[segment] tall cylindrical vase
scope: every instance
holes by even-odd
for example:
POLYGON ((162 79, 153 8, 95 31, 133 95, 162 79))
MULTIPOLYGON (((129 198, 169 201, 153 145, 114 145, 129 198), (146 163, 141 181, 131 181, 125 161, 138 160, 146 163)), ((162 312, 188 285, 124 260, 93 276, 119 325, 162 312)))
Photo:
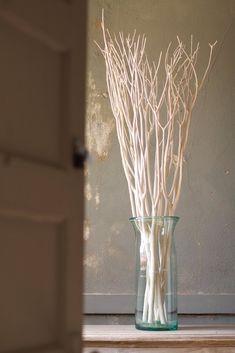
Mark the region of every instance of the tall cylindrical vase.
POLYGON ((135 231, 136 239, 136 303, 135 324, 137 329, 146 330, 176 330, 178 326, 177 315, 177 263, 174 236, 175 225, 180 218, 172 216, 164 217, 134 217, 130 219, 135 231))

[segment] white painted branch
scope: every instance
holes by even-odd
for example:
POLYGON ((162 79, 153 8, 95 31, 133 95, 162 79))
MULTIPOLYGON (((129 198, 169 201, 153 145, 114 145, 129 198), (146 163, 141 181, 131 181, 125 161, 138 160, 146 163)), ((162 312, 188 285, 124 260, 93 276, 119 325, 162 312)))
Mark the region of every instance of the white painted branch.
MULTIPOLYGON (((196 68, 199 50, 199 42, 195 47, 191 35, 190 46, 188 50, 178 37, 176 47, 172 50, 172 43, 169 44, 164 57, 161 52, 156 63, 150 64, 145 53, 146 38, 135 33, 126 37, 121 33, 113 39, 109 32, 104 25, 104 15, 102 12, 102 29, 104 44, 104 48, 99 47, 104 58, 106 67, 106 78, 111 107, 115 119, 123 168, 126 176, 130 197, 132 216, 170 216, 174 215, 180 196, 184 155, 187 143, 192 113, 198 94, 208 74, 211 64, 213 50, 216 43, 210 46, 208 63, 200 81, 196 68), (163 74, 160 81, 158 75, 161 69, 163 74)), ((154 231, 154 220, 151 229, 147 230, 142 226, 142 240, 147 254, 146 285, 143 314, 143 320, 150 322, 160 319, 163 324, 166 320, 164 297, 164 288, 161 288, 155 274, 157 268, 159 280, 164 278, 162 266, 166 263, 170 245, 170 236, 164 239, 162 244, 158 232, 154 231), (159 254, 155 254, 156 241, 159 245, 159 254)))

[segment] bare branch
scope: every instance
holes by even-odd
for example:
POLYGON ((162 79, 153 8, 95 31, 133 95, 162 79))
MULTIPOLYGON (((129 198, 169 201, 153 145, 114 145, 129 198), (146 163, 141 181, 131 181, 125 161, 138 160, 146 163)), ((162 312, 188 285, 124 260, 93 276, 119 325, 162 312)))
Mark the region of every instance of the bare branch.
POLYGON ((199 81, 196 69, 197 60, 199 49, 199 42, 194 48, 193 37, 191 35, 189 51, 178 37, 176 47, 172 50, 172 43, 169 44, 164 56, 160 53, 157 63, 150 64, 145 53, 146 39, 145 35, 130 34, 125 38, 123 33, 119 33, 113 40, 104 23, 104 15, 102 11, 102 28, 104 44, 104 49, 96 43, 104 56, 106 67, 106 78, 111 107, 115 118, 122 162, 129 190, 133 216, 162 216, 173 215, 179 200, 182 180, 182 174, 184 155, 187 142, 192 113, 198 94, 204 82, 210 68, 214 45, 209 44, 210 48, 208 63, 201 80, 199 81), (163 69, 164 76, 159 80, 159 69, 163 69))

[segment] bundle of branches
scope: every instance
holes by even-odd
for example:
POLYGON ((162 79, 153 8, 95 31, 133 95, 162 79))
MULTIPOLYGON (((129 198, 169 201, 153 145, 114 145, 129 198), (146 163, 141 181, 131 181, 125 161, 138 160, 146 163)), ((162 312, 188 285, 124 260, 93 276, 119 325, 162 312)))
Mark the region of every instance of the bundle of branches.
MULTIPOLYGON (((178 37, 176 45, 173 50, 171 42, 164 55, 160 53, 157 63, 150 63, 145 53, 146 39, 145 35, 129 35, 125 38, 122 32, 117 36, 112 37, 104 25, 104 18, 102 15, 102 27, 104 43, 104 48, 99 47, 104 57, 106 68, 106 81, 112 110, 116 123, 117 134, 119 142, 123 168, 127 180, 133 217, 149 217, 170 216, 174 215, 179 199, 182 181, 182 170, 185 150, 188 138, 192 112, 199 92, 204 82, 210 68, 214 44, 209 44, 210 49, 208 62, 201 79, 199 80, 196 69, 199 47, 199 42, 195 46, 192 35, 188 50, 178 37)), ((150 286, 152 290, 152 300, 146 292, 146 309, 143 315, 149 323, 158 318, 158 314, 154 314, 153 307, 154 294, 158 289, 154 283, 150 286)), ((146 244, 147 238, 151 238, 151 234, 143 228, 143 243, 146 244)), ((148 257, 150 264, 155 253, 150 248, 148 257)), ((161 314, 161 322, 164 322, 164 314, 161 314)), ((163 264, 166 261, 161 256, 163 264)), ((164 292, 164 282, 161 287, 164 292)), ((156 268, 149 272, 156 272, 156 268)), ((157 261, 153 261, 155 267, 157 261)), ((164 257, 168 256, 166 251, 164 257)))

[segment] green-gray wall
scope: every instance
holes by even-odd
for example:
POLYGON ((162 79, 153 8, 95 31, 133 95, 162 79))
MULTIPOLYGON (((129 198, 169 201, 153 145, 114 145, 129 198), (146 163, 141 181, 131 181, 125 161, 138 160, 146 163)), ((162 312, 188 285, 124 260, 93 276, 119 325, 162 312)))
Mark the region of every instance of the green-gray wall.
POLYGON ((175 41, 177 34, 184 42, 189 42, 191 33, 200 44, 198 68, 199 75, 207 61, 209 51, 208 44, 218 40, 209 77, 199 97, 194 113, 185 160, 183 185, 180 202, 177 212, 181 219, 176 229, 176 241, 178 257, 178 287, 180 312, 235 312, 235 20, 235 0, 89 0, 89 22, 87 88, 87 145, 90 151, 90 158, 86 171, 86 186, 85 190, 86 202, 85 236, 86 250, 84 262, 85 270, 85 292, 89 293, 86 303, 86 310, 90 312, 131 312, 133 308, 134 278, 134 233, 127 219, 131 216, 127 187, 121 163, 114 122, 107 95, 104 60, 93 40, 103 45, 100 24, 102 7, 105 11, 105 21, 112 34, 120 31, 145 33, 147 37, 147 52, 151 59, 157 58, 160 51, 165 49, 170 41, 175 41))

